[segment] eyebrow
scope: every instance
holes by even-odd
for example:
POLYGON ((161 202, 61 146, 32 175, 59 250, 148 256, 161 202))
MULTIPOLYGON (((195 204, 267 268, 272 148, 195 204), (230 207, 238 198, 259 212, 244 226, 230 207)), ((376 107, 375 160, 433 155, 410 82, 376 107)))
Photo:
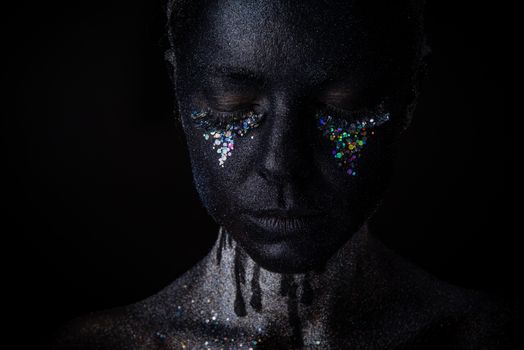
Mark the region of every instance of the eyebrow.
MULTIPOLYGON (((259 86, 263 86, 269 82, 263 73, 251 69, 243 66, 236 66, 228 65, 212 64, 205 67, 205 70, 209 76, 221 78, 230 80, 234 82, 253 84, 259 86)), ((315 85, 319 88, 324 89, 328 96, 332 98, 338 98, 354 93, 353 88, 349 85, 339 82, 332 84, 332 80, 328 79, 323 82, 315 85)))
POLYGON ((206 68, 210 74, 219 77, 227 78, 233 80, 246 82, 244 81, 248 80, 261 83, 266 81, 265 77, 259 72, 254 71, 245 67, 239 66, 217 65, 211 65, 206 68))

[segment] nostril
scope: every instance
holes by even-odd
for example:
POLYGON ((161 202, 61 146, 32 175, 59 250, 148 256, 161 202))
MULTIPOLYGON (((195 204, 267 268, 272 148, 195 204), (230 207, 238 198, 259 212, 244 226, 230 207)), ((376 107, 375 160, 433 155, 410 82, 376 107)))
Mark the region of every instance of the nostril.
POLYGON ((307 176, 309 171, 308 166, 309 160, 311 153, 308 148, 301 139, 301 135, 279 135, 269 142, 265 148, 263 153, 258 159, 256 170, 261 178, 272 183, 287 183, 295 179, 307 176))
POLYGON ((271 176, 267 170, 268 169, 260 168, 257 171, 258 175, 263 179, 268 182, 271 182, 271 176))
POLYGON ((281 184, 290 181, 291 176, 290 172, 284 167, 267 166, 267 164, 262 164, 257 170, 258 175, 269 183, 277 184, 281 184))
POLYGON ((284 184, 304 176, 307 171, 307 163, 311 153, 309 149, 310 143, 307 117, 308 113, 304 110, 305 106, 309 106, 301 96, 280 95, 272 102, 272 109, 266 125, 263 150, 258 159, 256 170, 261 178, 269 182, 284 184))

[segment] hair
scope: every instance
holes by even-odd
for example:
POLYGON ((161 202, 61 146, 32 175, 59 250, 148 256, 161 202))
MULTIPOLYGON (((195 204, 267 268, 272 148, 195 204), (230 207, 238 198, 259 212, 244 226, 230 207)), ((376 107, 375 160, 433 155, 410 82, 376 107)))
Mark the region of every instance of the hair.
MULTIPOLYGON (((399 40, 406 44, 411 50, 408 55, 411 59, 404 63, 410 67, 412 90, 409 98, 406 115, 400 127, 404 131, 410 124, 419 94, 420 81, 426 70, 426 60, 431 50, 427 44, 424 26, 424 18, 425 0, 399 0, 395 1, 387 0, 315 0, 321 3, 349 8, 361 14, 360 18, 372 17, 373 22, 369 39, 382 40, 393 55, 400 54, 407 55, 400 52, 394 46, 399 40)), ((165 58, 169 65, 170 75, 174 85, 176 74, 176 52, 183 44, 185 35, 190 32, 190 28, 194 28, 204 7, 201 0, 167 0, 166 7, 167 23, 166 21, 167 47, 165 58)), ((276 0, 291 7, 302 5, 291 0, 276 0)))

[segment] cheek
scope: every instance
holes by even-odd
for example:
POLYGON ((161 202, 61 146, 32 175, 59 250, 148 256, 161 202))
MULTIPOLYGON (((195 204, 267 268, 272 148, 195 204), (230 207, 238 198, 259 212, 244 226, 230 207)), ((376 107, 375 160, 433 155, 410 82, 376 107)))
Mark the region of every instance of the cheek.
POLYGON ((318 129, 328 146, 329 150, 326 155, 331 158, 333 162, 341 171, 350 176, 355 177, 357 174, 360 162, 365 161, 363 156, 368 147, 368 144, 372 144, 381 135, 375 135, 380 132, 377 128, 385 124, 389 121, 389 113, 380 114, 362 121, 358 121, 350 122, 346 120, 332 117, 329 115, 317 114, 317 123, 318 129))
POLYGON ((229 121, 225 122, 215 118, 211 115, 211 111, 192 111, 190 117, 191 122, 196 126, 205 142, 209 144, 211 148, 211 152, 217 158, 219 167, 224 167, 227 160, 231 157, 234 152, 238 139, 247 137, 251 132, 259 126, 262 120, 262 114, 256 114, 253 112, 249 112, 238 118, 233 118, 229 121))
POLYGON ((217 222, 221 223, 236 202, 238 197, 239 184, 252 167, 246 155, 254 144, 258 143, 258 138, 253 131, 258 127, 259 117, 249 112, 238 121, 218 126, 208 125, 206 119, 199 120, 199 116, 203 116, 201 112, 193 111, 189 118, 185 117, 183 125, 188 144, 194 182, 198 193, 204 205, 210 214, 217 222))
POLYGON ((378 203, 389 183, 392 173, 392 165, 391 130, 389 116, 385 114, 379 118, 371 118, 365 122, 346 123, 334 118, 318 118, 318 128, 321 145, 316 152, 317 163, 321 165, 322 177, 327 185, 327 189, 332 203, 337 203, 333 210, 339 218, 343 218, 344 222, 359 222, 368 217, 378 203))

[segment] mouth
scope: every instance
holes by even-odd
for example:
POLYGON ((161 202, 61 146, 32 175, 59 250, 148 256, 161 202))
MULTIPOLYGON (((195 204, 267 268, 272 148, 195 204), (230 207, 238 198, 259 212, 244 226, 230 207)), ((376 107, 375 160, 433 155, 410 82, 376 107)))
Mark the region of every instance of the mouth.
POLYGON ((259 228, 262 233, 250 233, 252 239, 265 243, 275 243, 302 238, 306 235, 316 230, 322 222, 324 215, 323 211, 315 210, 293 209, 284 210, 282 209, 265 209, 243 213, 248 220, 259 228))

